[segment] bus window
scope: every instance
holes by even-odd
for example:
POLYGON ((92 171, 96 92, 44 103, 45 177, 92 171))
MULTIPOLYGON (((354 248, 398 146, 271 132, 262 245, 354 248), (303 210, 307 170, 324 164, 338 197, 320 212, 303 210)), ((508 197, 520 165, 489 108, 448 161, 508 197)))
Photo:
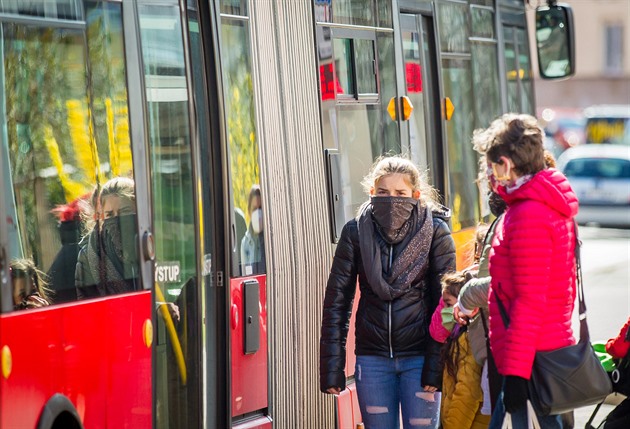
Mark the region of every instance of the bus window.
MULTIPOLYGON (((234 277, 262 274, 266 272, 265 241, 265 232, 263 218, 264 209, 262 202, 260 169, 251 72, 251 62, 249 28, 247 16, 222 16, 221 25, 223 54, 221 58, 223 68, 228 134, 233 214, 232 273, 234 277)), ((241 9, 241 13, 246 13, 246 9, 241 9)))
MULTIPOLYGON (((445 124, 447 143, 449 182, 447 193, 449 206, 452 210, 452 228, 453 232, 475 225, 480 220, 479 199, 479 192, 475 184, 478 169, 477 156, 470 143, 475 123, 473 76, 473 64, 471 52, 471 26, 468 19, 467 6, 463 4, 445 3, 438 6, 438 27, 440 34, 440 45, 442 62, 441 66, 444 96, 449 97, 456 108, 456 113, 445 124)), ((476 30, 483 34, 482 30, 476 30)))
MULTIPOLYGON (((401 147, 398 124, 387 114, 387 106, 392 97, 396 96, 396 71, 393 53, 394 38, 392 33, 385 31, 366 31, 362 29, 350 29, 332 28, 332 53, 323 48, 329 48, 328 41, 322 37, 318 38, 320 67, 330 68, 334 91, 325 92, 323 87, 320 102, 322 114, 322 128, 324 148, 336 150, 339 169, 338 175, 342 215, 330 212, 332 217, 346 221, 355 216, 358 209, 365 200, 365 193, 360 184, 362 179, 376 158, 386 153, 401 153, 401 147)), ((329 31, 327 27, 322 27, 318 33, 323 34, 329 31)), ((356 19, 362 19, 358 14, 356 19)))
MULTIPOLYGON (((1 51, 4 67, 0 79, 2 104, 6 110, 0 119, 3 123, 2 152, 8 159, 9 180, 2 192, 13 196, 8 213, 13 213, 11 222, 16 228, 15 243, 10 249, 9 259, 24 258, 35 263, 38 269, 46 273, 45 280, 51 290, 51 302, 58 303, 139 289, 133 172, 130 147, 120 5, 90 3, 87 9, 87 28, 54 26, 49 27, 24 19, 19 23, 3 22, 1 51), (109 180, 116 177, 128 184, 124 195, 101 195, 109 180), (104 203, 109 213, 107 222, 100 208, 104 203)), ((19 10, 11 10, 24 16, 69 17, 76 19, 77 10, 74 3, 58 4, 56 8, 42 8, 25 1, 19 10)), ((120 191, 109 186, 109 191, 120 191)))
POLYGON ((508 111, 533 113, 533 92, 531 72, 531 64, 525 28, 509 25, 503 25, 504 45, 504 56, 507 76, 508 111))

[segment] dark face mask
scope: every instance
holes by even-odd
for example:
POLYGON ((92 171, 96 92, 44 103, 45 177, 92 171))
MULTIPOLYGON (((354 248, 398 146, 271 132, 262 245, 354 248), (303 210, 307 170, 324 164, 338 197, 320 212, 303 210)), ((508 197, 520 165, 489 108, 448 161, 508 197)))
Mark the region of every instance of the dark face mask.
POLYGON ((408 221, 412 218, 413 211, 417 209, 418 201, 417 199, 406 197, 383 197, 375 196, 371 198, 372 212, 373 217, 376 222, 383 237, 388 243, 393 244, 401 242, 409 231, 410 225, 408 221))
POLYGON ((115 257, 123 264, 124 274, 124 278, 131 278, 134 266, 138 262, 136 246, 136 214, 112 217, 104 220, 102 226, 104 248, 109 258, 115 257))

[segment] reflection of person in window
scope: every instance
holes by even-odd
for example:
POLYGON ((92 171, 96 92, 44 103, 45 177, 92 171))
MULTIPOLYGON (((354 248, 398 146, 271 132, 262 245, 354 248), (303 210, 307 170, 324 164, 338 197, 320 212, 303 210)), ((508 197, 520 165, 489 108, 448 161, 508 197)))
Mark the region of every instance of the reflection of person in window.
POLYGON ((61 303, 76 300, 76 290, 74 282, 76 265, 80 247, 79 243, 82 226, 82 204, 88 205, 88 201, 90 193, 74 200, 67 204, 58 206, 51 211, 59 218, 58 229, 61 242, 61 247, 49 269, 47 275, 50 281, 50 287, 55 293, 55 303, 61 303))
POLYGON ((81 299, 126 292, 136 290, 137 274, 136 227, 134 182, 131 178, 118 177, 110 180, 105 184, 98 195, 96 206, 100 208, 97 213, 96 223, 92 229, 82 241, 77 263, 75 275, 75 285, 77 289, 77 297, 81 299))
POLYGON ((263 227, 262 204, 260 185, 254 184, 251 189, 248 200, 248 211, 250 218, 250 223, 246 233, 241 242, 241 262, 243 266, 242 274, 247 275, 263 273, 265 270, 265 257, 263 227))
POLYGON ((48 295, 49 291, 45 279, 45 274, 37 269, 33 261, 29 259, 16 259, 10 262, 10 275, 12 283, 12 289, 14 309, 17 310, 41 308, 50 305, 51 300, 48 295))

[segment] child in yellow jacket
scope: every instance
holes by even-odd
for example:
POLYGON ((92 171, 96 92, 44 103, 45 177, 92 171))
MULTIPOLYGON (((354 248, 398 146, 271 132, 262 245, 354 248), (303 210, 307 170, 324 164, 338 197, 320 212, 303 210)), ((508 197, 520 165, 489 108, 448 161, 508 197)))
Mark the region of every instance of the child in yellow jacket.
MULTIPOLYGON (((440 420, 442 429, 487 429, 490 419, 490 415, 480 414, 484 398, 481 386, 482 368, 475 360, 468 339, 468 334, 465 327, 455 324, 452 318, 452 313, 447 310, 453 306, 457 299, 460 290, 469 278, 464 271, 443 275, 442 282, 442 296, 445 308, 441 310, 441 318, 442 326, 451 332, 444 345, 443 351, 444 367, 442 391, 441 414, 440 420)), ((437 323, 434 317, 431 323, 437 323)))

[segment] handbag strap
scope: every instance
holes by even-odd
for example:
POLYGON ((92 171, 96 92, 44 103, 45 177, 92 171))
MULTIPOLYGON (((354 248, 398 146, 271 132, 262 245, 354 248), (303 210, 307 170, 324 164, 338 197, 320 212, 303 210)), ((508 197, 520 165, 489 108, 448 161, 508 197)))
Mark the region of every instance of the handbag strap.
MULTIPOLYGON (((586 307, 583 288, 580 251, 581 245, 578 235, 578 226, 575 220, 573 220, 574 225, 575 245, 576 276, 576 281, 577 289, 580 326, 580 343, 590 341, 590 336, 586 318, 586 307)), ((501 317, 506 328, 509 328, 510 320, 506 310, 497 292, 495 292, 496 299, 498 304, 501 317)))

